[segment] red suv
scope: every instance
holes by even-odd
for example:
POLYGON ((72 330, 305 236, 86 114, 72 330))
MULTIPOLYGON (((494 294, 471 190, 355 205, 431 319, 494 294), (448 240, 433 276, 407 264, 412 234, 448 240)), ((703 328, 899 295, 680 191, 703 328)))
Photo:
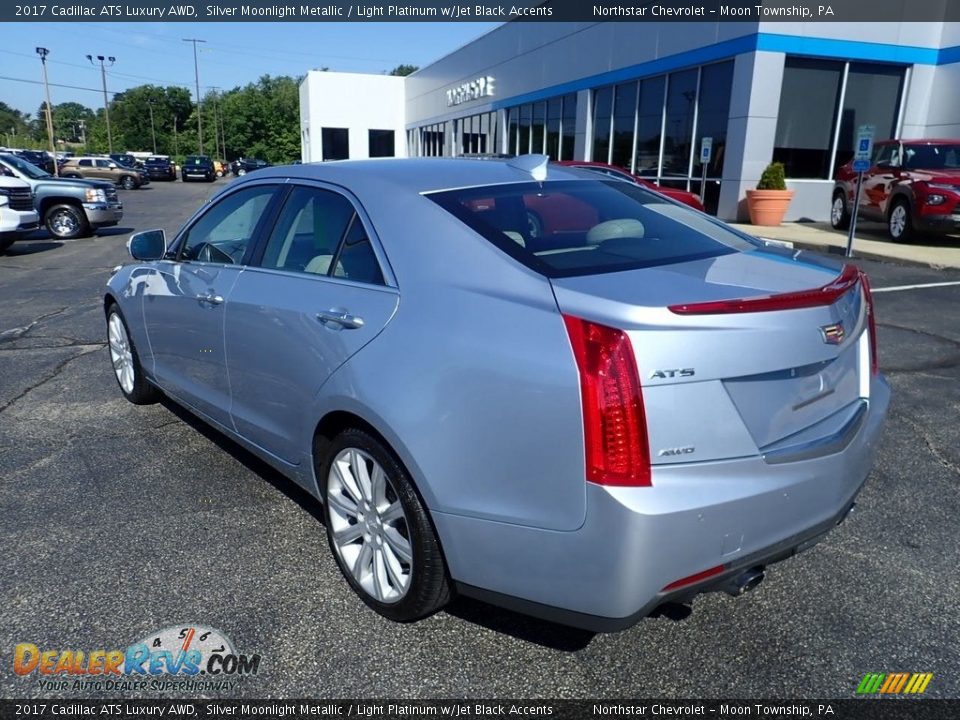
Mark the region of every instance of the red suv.
POLYGON ((654 183, 634 175, 627 170, 606 163, 591 161, 556 161, 556 164, 590 170, 610 176, 630 181, 701 211, 705 209, 698 196, 688 191, 672 188, 661 187, 654 183))
MULTIPOLYGON (((960 232, 960 140, 929 140, 889 140, 875 144, 869 170, 864 173, 859 209, 859 218, 885 222, 893 242, 909 242, 917 232, 947 233, 960 232)), ((847 229, 854 201, 854 191, 857 175, 850 160, 837 171, 830 212, 831 224, 836 229, 847 229)))

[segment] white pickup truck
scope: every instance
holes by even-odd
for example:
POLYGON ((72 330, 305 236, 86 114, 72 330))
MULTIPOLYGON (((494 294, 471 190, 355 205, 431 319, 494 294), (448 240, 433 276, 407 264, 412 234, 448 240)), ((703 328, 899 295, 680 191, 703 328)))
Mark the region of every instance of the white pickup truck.
POLYGON ((17 240, 28 233, 38 228, 40 218, 34 208, 33 196, 30 186, 24 181, 14 178, 0 176, 0 253, 4 252, 17 240))

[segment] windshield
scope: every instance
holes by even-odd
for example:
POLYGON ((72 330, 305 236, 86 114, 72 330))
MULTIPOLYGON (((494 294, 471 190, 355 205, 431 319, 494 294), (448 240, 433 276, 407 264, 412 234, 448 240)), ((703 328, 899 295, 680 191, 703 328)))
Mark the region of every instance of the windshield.
POLYGON ((960 169, 960 144, 908 144, 904 146, 905 156, 905 168, 910 169, 960 169))
POLYGON ((505 252, 534 270, 549 277, 562 277, 620 271, 697 260, 756 248, 750 241, 707 216, 628 182, 599 179, 595 181, 562 181, 542 183, 518 183, 438 192, 425 195, 505 252))
POLYGON ((39 179, 47 177, 51 177, 51 175, 45 171, 19 157, 8 154, 2 154, 0 157, 5 163, 30 179, 39 179))

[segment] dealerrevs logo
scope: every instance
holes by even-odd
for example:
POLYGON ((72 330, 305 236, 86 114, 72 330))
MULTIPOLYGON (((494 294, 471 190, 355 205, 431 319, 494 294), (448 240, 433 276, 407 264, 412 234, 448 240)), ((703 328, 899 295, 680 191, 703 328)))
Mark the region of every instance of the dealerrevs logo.
POLYGON ((38 675, 44 689, 101 689, 110 690, 139 689, 199 689, 230 689, 236 685, 235 678, 258 674, 262 655, 237 652, 230 638, 218 630, 194 624, 169 627, 153 633, 123 649, 106 649, 42 648, 36 644, 26 642, 17 644, 14 651, 13 668, 16 676, 38 675), (128 682, 132 679, 148 680, 161 677, 177 681, 164 683, 128 682), (203 676, 203 682, 184 684, 186 680, 202 680, 196 676, 203 676), (124 682, 116 679, 125 676, 124 682))

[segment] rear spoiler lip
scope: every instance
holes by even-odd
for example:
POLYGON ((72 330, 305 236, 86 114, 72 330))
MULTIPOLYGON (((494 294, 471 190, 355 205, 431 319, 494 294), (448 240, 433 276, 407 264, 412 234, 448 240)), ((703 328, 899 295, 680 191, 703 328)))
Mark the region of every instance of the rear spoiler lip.
POLYGON ((856 266, 847 264, 843 266, 839 275, 829 283, 817 288, 749 298, 730 299, 671 305, 667 308, 677 315, 712 315, 763 312, 818 307, 831 305, 858 283, 864 275, 856 266))

